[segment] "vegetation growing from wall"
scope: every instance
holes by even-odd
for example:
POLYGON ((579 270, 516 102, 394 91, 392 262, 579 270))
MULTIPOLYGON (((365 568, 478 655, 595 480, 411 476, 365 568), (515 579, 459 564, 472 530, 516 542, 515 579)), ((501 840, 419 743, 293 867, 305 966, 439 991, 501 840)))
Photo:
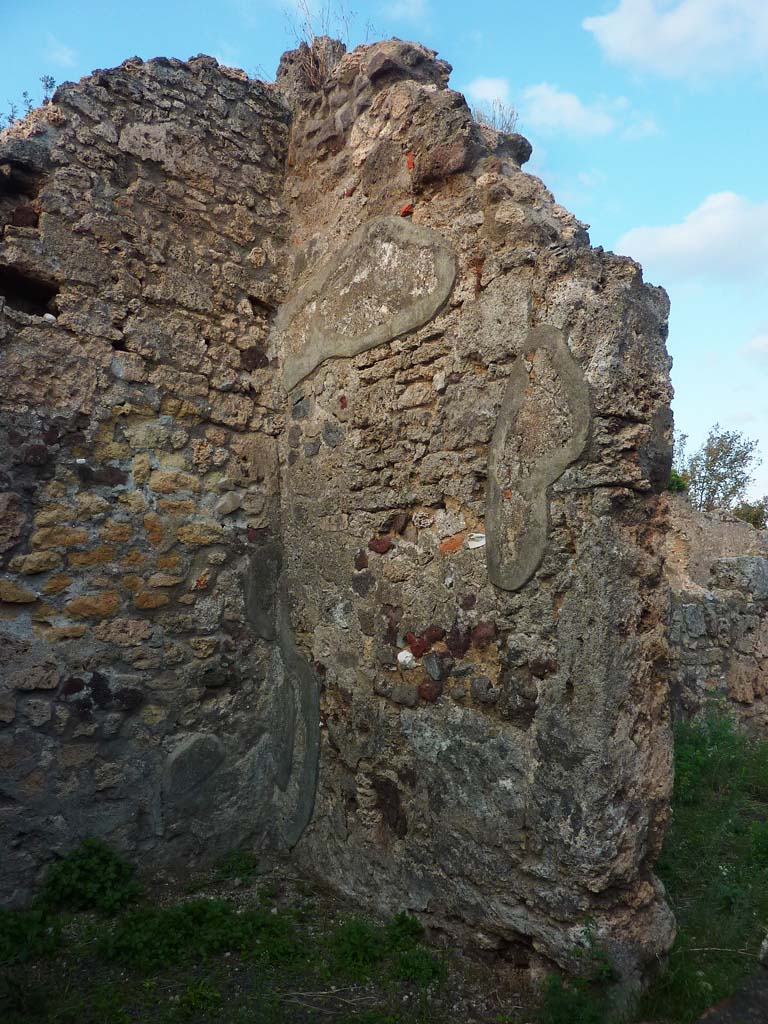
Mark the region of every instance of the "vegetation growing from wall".
POLYGON ((36 102, 33 96, 26 90, 22 92, 20 102, 8 100, 5 114, 0 114, 0 130, 14 123, 31 112, 36 105, 49 103, 56 86, 55 79, 49 75, 42 75, 39 80, 41 91, 40 99, 36 102))
POLYGON ((482 125, 492 128, 497 131, 508 134, 516 133, 518 124, 518 110, 512 105, 501 98, 497 97, 488 102, 479 104, 472 107, 472 114, 475 121, 482 125))

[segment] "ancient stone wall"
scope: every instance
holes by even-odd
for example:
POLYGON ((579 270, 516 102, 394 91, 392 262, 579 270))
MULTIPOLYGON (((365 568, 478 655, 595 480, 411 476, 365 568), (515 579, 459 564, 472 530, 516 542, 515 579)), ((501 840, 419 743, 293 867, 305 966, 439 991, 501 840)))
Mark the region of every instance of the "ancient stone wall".
POLYGON ((47 855, 89 831, 105 835, 154 865, 189 866, 243 840, 270 850, 293 848, 299 864, 373 909, 407 908, 428 923, 526 965, 541 956, 574 967, 587 919, 628 981, 672 942, 672 920, 651 870, 665 826, 671 775, 666 685, 668 590, 660 569, 670 437, 666 294, 643 283, 638 265, 591 247, 585 230, 522 165, 531 153, 526 140, 476 125, 462 96, 446 87, 450 67, 419 45, 390 41, 343 54, 322 88, 308 85, 306 47, 285 56, 273 89, 209 60, 131 62, 58 91, 54 103, 0 142, 2 241, 0 347, 5 380, 2 503, 3 772, 4 891, 23 895, 47 855))
POLYGON ((760 733, 768 734, 768 531, 760 531, 726 513, 695 513, 685 498, 669 496, 672 528, 666 539, 667 571, 672 587, 671 650, 671 694, 675 713, 687 717, 715 702, 731 712, 741 724, 760 733))
POLYGON ((629 973, 671 940, 671 922, 650 871, 665 821, 671 772, 665 704, 667 598, 657 549, 664 524, 654 492, 668 472, 669 395, 665 294, 644 285, 637 265, 590 248, 584 227, 557 205, 540 181, 519 171, 529 152, 523 140, 477 129, 462 97, 445 88, 446 68, 419 48, 385 43, 346 55, 321 94, 306 95, 288 59, 278 79, 295 108, 288 192, 295 243, 289 257, 295 296, 277 317, 278 344, 289 368, 310 357, 288 376, 289 426, 281 438, 283 544, 297 638, 324 676, 318 809, 298 848, 300 857, 349 894, 384 909, 405 901, 436 929, 458 930, 524 964, 540 950, 568 964, 587 916, 629 973))
POLYGON ((154 865, 207 860, 240 841, 268 841, 300 831, 311 811, 316 742, 316 714, 297 715, 293 691, 307 671, 276 618, 280 561, 277 441, 283 427, 283 402, 276 360, 267 347, 270 323, 285 288, 280 254, 288 225, 280 201, 289 123, 287 108, 260 84, 200 57, 189 62, 135 60, 59 90, 54 102, 18 130, 5 133, 1 145, 0 354, 2 379, 0 577, 2 831, 1 885, 4 895, 21 898, 34 885, 44 860, 90 832, 106 836, 154 865))

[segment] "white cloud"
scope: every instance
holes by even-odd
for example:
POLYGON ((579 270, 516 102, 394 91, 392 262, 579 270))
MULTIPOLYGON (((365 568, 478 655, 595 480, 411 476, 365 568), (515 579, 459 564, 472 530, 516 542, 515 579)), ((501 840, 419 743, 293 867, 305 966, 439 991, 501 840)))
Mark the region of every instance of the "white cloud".
POLYGON ((730 414, 728 420, 740 425, 748 425, 753 423, 760 422, 760 418, 756 413, 745 410, 740 410, 730 414))
POLYGON ((660 274, 677 279, 733 279, 744 282, 765 276, 768 271, 768 202, 754 203, 733 192, 712 193, 679 223, 655 227, 638 227, 622 235, 617 242, 617 249, 652 267, 654 275, 660 274))
POLYGON ((46 40, 46 58, 57 66, 67 68, 75 66, 76 62, 76 51, 63 43, 50 33, 47 33, 46 40))
POLYGON ((575 94, 560 90, 557 86, 544 82, 525 89, 523 95, 524 102, 523 115, 526 122, 536 129, 546 132, 563 132, 576 135, 597 136, 609 134, 616 126, 616 120, 601 104, 587 105, 575 94))
POLYGON ((414 22, 424 21, 428 13, 428 0, 393 0, 395 1, 384 6, 383 11, 384 15, 394 20, 406 20, 414 22))
POLYGON ((594 35, 605 56, 611 61, 672 78, 700 78, 709 74, 743 68, 752 64, 764 66, 768 53, 768 3, 764 0, 619 0, 618 6, 608 14, 585 18, 581 26, 594 35))
POLYGON ((657 123, 653 117, 649 116, 634 114, 631 119, 622 132, 623 137, 630 140, 647 138, 659 134, 660 130, 657 123))
POLYGON ((743 347, 742 351, 745 355, 763 357, 768 359, 768 327, 765 330, 757 334, 743 347))
POLYGON ((604 184, 606 180, 604 173, 598 170, 591 170, 578 173, 577 178, 578 183, 583 187, 589 189, 596 188, 604 184))
MULTIPOLYGON (((593 137, 620 131, 623 138, 636 139, 659 133, 654 119, 633 110, 625 97, 612 98, 600 97, 592 104, 585 103, 575 94, 562 90, 556 85, 545 82, 528 87, 523 91, 519 114, 525 126, 544 135, 564 134, 593 137)), ((486 106, 498 101, 509 106, 511 91, 509 80, 502 77, 478 77, 468 84, 464 90, 471 103, 486 106)))
POLYGON ((220 39, 217 49, 211 55, 222 65, 232 67, 239 67, 242 58, 238 48, 220 39))
POLYGON ((508 80, 500 77, 479 77, 470 82, 465 91, 472 101, 479 104, 490 104, 497 99, 505 103, 509 102, 510 88, 508 80))
POLYGON ((659 130, 654 118, 633 110, 625 97, 609 98, 600 96, 594 103, 586 103, 573 93, 561 90, 558 86, 545 82, 527 88, 523 94, 523 118, 535 129, 551 133, 564 133, 583 136, 602 136, 620 130, 623 137, 629 139, 638 139, 657 134, 659 130))

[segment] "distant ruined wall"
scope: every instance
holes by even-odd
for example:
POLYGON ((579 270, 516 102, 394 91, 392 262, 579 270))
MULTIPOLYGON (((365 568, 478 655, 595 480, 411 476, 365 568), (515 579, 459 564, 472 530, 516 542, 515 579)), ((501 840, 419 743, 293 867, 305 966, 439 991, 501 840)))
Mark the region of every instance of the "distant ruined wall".
POLYGON ((667 573, 672 587, 671 650, 671 697, 676 716, 688 717, 716 703, 730 712, 743 727, 768 736, 768 530, 760 531, 726 513, 696 513, 685 498, 669 496, 671 529, 666 539, 667 573))
POLYGON ((652 870, 666 824, 671 776, 667 689, 669 595, 661 560, 670 441, 667 299, 632 262, 590 247, 586 231, 522 165, 531 153, 527 141, 476 125, 462 96, 447 88, 448 66, 423 47, 394 40, 344 53, 322 89, 307 87, 305 48, 283 56, 276 87, 265 87, 210 60, 133 62, 58 90, 54 104, 0 139, 0 282, 4 441, 0 504, 0 628, 6 677, 0 692, 3 858, 0 883, 10 897, 29 892, 47 856, 89 832, 104 835, 152 865, 183 869, 242 842, 292 854, 304 868, 375 910, 409 909, 429 924, 525 965, 542 956, 572 968, 589 918, 626 981, 634 981, 672 941, 673 923, 652 870))

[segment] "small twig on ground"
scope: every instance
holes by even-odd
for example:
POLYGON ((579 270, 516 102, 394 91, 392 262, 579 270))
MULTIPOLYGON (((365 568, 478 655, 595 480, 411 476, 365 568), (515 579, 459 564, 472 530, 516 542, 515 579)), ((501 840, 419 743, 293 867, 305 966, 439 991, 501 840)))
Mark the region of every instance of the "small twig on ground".
POLYGON ((742 955, 750 957, 755 959, 759 959, 759 955, 751 951, 733 949, 718 947, 688 947, 673 951, 673 955, 678 955, 682 953, 695 953, 716 952, 742 955))
POLYGON ((288 999, 284 1001, 312 1010, 315 1013, 333 1014, 334 1010, 322 1008, 296 999, 288 999))
POLYGON ((339 993, 352 990, 355 986, 348 986, 344 987, 334 988, 328 990, 313 992, 302 991, 282 993, 286 997, 293 997, 314 998, 329 995, 335 995, 339 993))

